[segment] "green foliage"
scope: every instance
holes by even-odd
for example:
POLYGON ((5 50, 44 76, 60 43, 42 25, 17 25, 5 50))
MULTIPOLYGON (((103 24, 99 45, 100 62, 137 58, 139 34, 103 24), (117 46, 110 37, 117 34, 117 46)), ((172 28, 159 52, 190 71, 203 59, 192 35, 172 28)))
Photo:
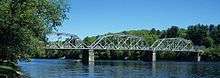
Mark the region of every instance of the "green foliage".
POLYGON ((83 42, 87 45, 90 45, 98 38, 94 36, 92 37, 88 37, 84 38, 83 42))
MULTIPOLYGON (((195 24, 197 25, 192 25, 188 27, 188 29, 179 28, 176 26, 171 26, 173 27, 166 29, 168 30, 163 30, 161 31, 154 28, 150 30, 135 30, 125 31, 117 33, 118 34, 123 34, 139 36, 144 38, 149 44, 150 45, 156 40, 160 38, 173 38, 178 37, 185 38, 190 40, 197 46, 204 46, 206 47, 205 52, 206 53, 202 54, 204 59, 215 60, 220 56, 220 52, 219 48, 220 44, 220 25, 212 25, 195 24)), ((192 54, 185 52, 187 53, 183 53, 165 52, 159 52, 158 54, 158 58, 170 60, 172 59, 183 60, 189 60, 190 58, 194 58, 192 54)), ((128 54, 124 53, 124 54, 118 51, 114 53, 113 57, 120 59, 122 59, 126 56, 130 57, 128 58, 131 59, 137 59, 138 54, 137 54, 134 52, 128 52, 128 54)), ((87 43, 90 44, 96 39, 95 35, 94 37, 87 37, 83 40, 87 43)), ((104 55, 99 55, 103 58, 101 59, 107 59, 107 56, 110 57, 110 55, 108 56, 109 55, 102 56, 104 55)), ((113 33, 107 33, 110 34, 115 34, 113 33)), ((143 56, 142 54, 141 56, 143 56)), ((220 59, 217 59, 218 60, 220 59)))
POLYGON ((121 32, 118 34, 125 34, 137 36, 142 37, 146 40, 144 41, 146 41, 150 44, 149 45, 153 44, 153 42, 157 40, 159 37, 157 34, 159 33, 154 29, 150 30, 152 31, 146 30, 133 30, 121 32))
MULTIPOLYGON (((188 39, 192 40, 192 42, 196 45, 200 46, 205 45, 205 41, 208 36, 208 26, 198 24, 196 25, 192 26, 194 25, 188 27, 187 36, 188 39)), ((205 47, 210 47, 208 46, 207 46, 205 47)))
POLYGON ((174 38, 179 37, 179 32, 178 34, 179 28, 176 26, 172 26, 170 29, 169 27, 166 33, 166 38, 174 38))
MULTIPOLYGON (((46 34, 50 32, 55 29, 56 29, 57 26, 61 26, 62 23, 65 18, 66 20, 66 13, 68 10, 65 0, 1 0, 0 3, 0 36, 1 34, 0 41, 0 52, 7 52, 7 54, 12 55, 10 54, 15 54, 19 57, 26 54, 30 54, 30 52, 38 52, 43 51, 42 46, 43 48, 44 43, 46 40, 46 34)), ((14 59, 16 59, 15 56, 14 59)))
POLYGON ((205 59, 203 60, 212 61, 210 60, 214 61, 212 60, 216 61, 220 61, 220 46, 216 46, 218 47, 208 48, 203 51, 205 51, 202 55, 204 56, 201 56, 205 59))
POLYGON ((216 45, 220 44, 220 24, 216 26, 212 25, 212 28, 211 26, 209 31, 211 33, 209 34, 212 39, 214 40, 214 44, 216 45))
POLYGON ((186 38, 187 34, 187 30, 182 28, 180 29, 179 29, 178 33, 180 38, 186 38))
MULTIPOLYGON (((18 58, 23 58, 30 55, 36 57, 40 57, 48 54, 43 53, 44 51, 43 47, 45 46, 46 38, 46 34, 56 30, 57 27, 62 25, 62 23, 66 18, 66 14, 68 10, 67 0, 0 0, 0 36, 1 34, 0 41, 0 60, 5 59, 14 61, 18 58)), ((138 36, 142 37, 151 45, 156 40, 160 38, 168 38, 179 37, 186 38, 192 41, 194 45, 201 46, 206 46, 206 54, 211 54, 215 58, 219 57, 220 34, 220 25, 211 25, 195 24, 197 25, 192 25, 185 29, 178 28, 177 26, 173 26, 165 30, 157 30, 154 28, 150 30, 137 30, 123 31, 116 34, 125 34, 138 36)), ((122 52, 118 52, 114 55, 120 59, 124 58, 127 55, 131 57, 129 58, 136 59, 139 53, 134 53, 128 52, 128 55, 122 52)), ((91 37, 85 37, 84 42, 88 45, 92 44, 99 36, 95 36, 91 37)), ((55 52, 59 54, 54 54, 54 56, 59 57, 65 56, 63 53, 55 52)), ((101 54, 102 55, 107 56, 110 54, 101 54)), ((171 54, 170 57, 172 58, 174 54, 171 54)), ((115 34, 113 33, 107 33, 110 34, 115 34)), ((162 54, 161 56, 165 55, 162 54)))
POLYGON ((204 40, 204 46, 209 47, 213 47, 213 43, 214 43, 213 39, 210 37, 206 37, 204 40))

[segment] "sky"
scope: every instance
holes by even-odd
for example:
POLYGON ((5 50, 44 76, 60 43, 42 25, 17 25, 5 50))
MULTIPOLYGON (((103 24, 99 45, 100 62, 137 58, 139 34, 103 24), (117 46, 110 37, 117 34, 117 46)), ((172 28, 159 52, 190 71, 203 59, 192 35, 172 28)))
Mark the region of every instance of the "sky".
POLYGON ((110 32, 118 32, 128 30, 149 29, 155 28, 161 30, 167 29, 168 28, 172 26, 178 26, 181 28, 187 28, 187 26, 200 23, 203 24, 220 24, 220 0, 70 0, 69 4, 70 8, 70 12, 68 14, 68 19, 64 21, 63 26, 58 28, 58 32, 62 32, 75 34, 79 36, 79 37, 83 39, 87 36, 92 36, 104 34, 110 32))

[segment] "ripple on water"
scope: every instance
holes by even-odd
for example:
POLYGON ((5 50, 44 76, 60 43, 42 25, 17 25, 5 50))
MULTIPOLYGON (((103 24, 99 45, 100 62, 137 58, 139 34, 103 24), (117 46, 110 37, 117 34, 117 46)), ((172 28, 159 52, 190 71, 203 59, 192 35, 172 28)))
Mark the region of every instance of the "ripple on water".
POLYGON ((80 62, 79 62, 72 60, 49 59, 48 59, 33 59, 32 62, 28 63, 24 62, 19 62, 19 65, 26 76, 33 78, 153 78, 190 78, 199 77, 208 78, 212 77, 216 78, 220 78, 220 62, 154 62, 156 63, 137 61, 97 61, 93 64, 88 65, 84 65, 80 62))

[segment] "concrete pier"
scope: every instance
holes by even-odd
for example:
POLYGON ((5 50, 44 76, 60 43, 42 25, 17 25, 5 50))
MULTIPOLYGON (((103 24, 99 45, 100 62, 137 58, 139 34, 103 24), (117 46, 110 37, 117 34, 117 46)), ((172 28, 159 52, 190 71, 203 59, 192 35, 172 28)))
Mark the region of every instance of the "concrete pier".
POLYGON ((201 61, 201 57, 200 53, 197 53, 197 61, 200 62, 201 61))
POLYGON ((94 54, 94 50, 90 49, 89 49, 88 53, 89 51, 89 62, 94 62, 95 61, 94 56, 95 58, 94 54))
POLYGON ((156 60, 156 53, 154 51, 152 54, 152 62, 155 62, 156 60))

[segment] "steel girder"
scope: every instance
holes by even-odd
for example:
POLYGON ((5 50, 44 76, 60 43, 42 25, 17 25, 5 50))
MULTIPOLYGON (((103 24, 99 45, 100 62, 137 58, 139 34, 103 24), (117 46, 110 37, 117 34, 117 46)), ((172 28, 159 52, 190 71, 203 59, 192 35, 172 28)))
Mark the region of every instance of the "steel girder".
POLYGON ((126 35, 114 34, 112 35, 104 35, 100 37, 89 46, 92 49, 105 49, 120 50, 146 50, 150 49, 147 47, 149 47, 147 43, 146 42, 142 37, 133 36, 131 35, 126 35))
POLYGON ((188 40, 181 38, 163 38, 165 39, 160 39, 155 41, 151 46, 151 48, 155 51, 184 51, 191 52, 195 52, 198 50, 194 49, 194 47, 191 41, 189 40, 188 40))

